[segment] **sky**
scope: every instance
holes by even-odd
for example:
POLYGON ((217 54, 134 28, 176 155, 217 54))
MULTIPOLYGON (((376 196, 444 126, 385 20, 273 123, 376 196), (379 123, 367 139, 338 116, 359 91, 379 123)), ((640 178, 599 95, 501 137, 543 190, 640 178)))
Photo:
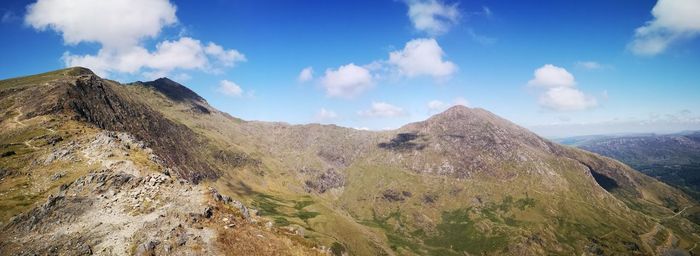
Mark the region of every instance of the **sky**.
POLYGON ((205 98, 214 107, 246 120, 279 121, 295 124, 320 123, 370 130, 394 129, 410 122, 423 120, 454 105, 483 108, 547 137, 558 137, 597 134, 654 132, 663 133, 700 129, 700 0, 547 1, 490 1, 404 0, 340 1, 315 0, 303 1, 246 1, 222 0, 200 1, 150 0, 6 0, 0 3, 0 55, 0 79, 39 73, 71 66, 86 66, 101 76, 122 82, 144 81, 166 76, 187 86, 205 98))

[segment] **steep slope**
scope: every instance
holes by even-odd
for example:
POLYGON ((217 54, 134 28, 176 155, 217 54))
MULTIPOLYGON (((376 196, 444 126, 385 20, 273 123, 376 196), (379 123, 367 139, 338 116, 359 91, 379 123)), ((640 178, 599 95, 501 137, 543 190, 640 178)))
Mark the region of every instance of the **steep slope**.
MULTIPOLYGON (((334 254, 369 255, 478 255, 607 254, 657 255, 685 251, 700 252, 697 247, 699 226, 688 219, 698 210, 697 204, 681 192, 609 158, 550 142, 483 109, 454 107, 425 121, 409 124, 397 130, 380 132, 362 131, 330 125, 293 125, 240 120, 218 111, 186 87, 167 79, 123 85, 99 78, 82 69, 71 69, 38 76, 1 81, 0 102, 6 111, 1 114, 3 152, 15 151, 12 155, 0 159, 0 167, 10 171, 2 182, 3 222, 11 216, 18 216, 2 227, 39 252, 44 250, 31 244, 34 233, 18 228, 38 222, 27 215, 59 213, 63 216, 92 216, 66 209, 79 208, 82 202, 31 204, 52 191, 60 190, 92 200, 100 211, 108 208, 112 194, 78 191, 101 191, 102 183, 84 190, 83 186, 59 188, 61 183, 83 184, 84 177, 99 174, 84 156, 71 157, 71 174, 43 185, 26 176, 47 178, 62 166, 31 168, 26 164, 47 158, 48 152, 65 152, 59 147, 71 140, 80 147, 90 144, 90 135, 110 131, 120 132, 144 143, 145 153, 116 154, 156 173, 167 171, 177 181, 158 190, 173 197, 146 196, 156 202, 153 211, 169 216, 185 215, 197 206, 212 204, 213 219, 186 222, 185 229, 203 225, 205 230, 227 226, 223 216, 244 215, 241 205, 250 205, 266 227, 256 224, 214 231, 197 245, 215 253, 224 248, 250 243, 253 251, 258 231, 280 250, 293 247, 300 254, 321 252, 309 248, 325 246, 334 254), (200 201, 166 203, 190 188, 208 196, 200 201), (61 133, 63 141, 54 145, 43 136, 53 130, 61 133), (242 203, 231 203, 237 207, 222 206, 218 194, 226 195, 242 203), (243 241, 233 241, 226 231, 249 235, 243 241), (49 185, 41 194, 33 190, 49 185), (33 131, 23 128, 31 122, 33 131)), ((93 248, 107 248, 91 238, 100 235, 90 232, 79 241, 93 248)), ((149 228, 148 237, 166 242, 167 232, 149 228)), ((148 241, 130 242, 163 253, 169 242, 150 247, 148 241)), ((114 165, 107 173, 120 173, 114 165)))
POLYGON ((640 254, 655 254, 675 248, 694 248, 697 225, 679 216, 690 212, 695 203, 676 190, 638 173, 616 161, 549 142, 524 129, 483 110, 459 107, 451 109, 426 121, 408 125, 396 131, 370 132, 317 124, 298 126, 276 123, 233 121, 220 115, 189 115, 184 106, 167 106, 166 101, 150 100, 169 117, 201 130, 215 140, 245 151, 261 160, 263 168, 256 172, 226 173, 212 185, 236 195, 261 208, 261 214, 275 218, 278 225, 307 228, 310 238, 327 243, 338 243, 352 253, 362 255, 384 253, 410 254, 511 253, 529 254, 582 252, 587 250, 615 253, 635 251, 640 254), (654 229, 661 219, 665 226, 652 234, 665 235, 674 242, 643 239, 640 235, 654 229), (451 221, 463 223, 462 230, 450 230, 451 221))
POLYGON ((304 240, 298 230, 275 228, 268 219, 259 217, 241 203, 204 186, 192 183, 216 176, 215 161, 207 162, 196 143, 207 143, 186 126, 173 122, 144 104, 130 98, 123 86, 97 77, 88 70, 74 68, 27 77, 0 81, 0 154, 0 227, 0 255, 84 255, 89 254, 112 255, 193 255, 285 254, 290 255, 326 254, 324 250, 314 249, 315 245, 304 240))
POLYGON ((579 142, 576 146, 580 148, 619 160, 646 174, 675 186, 696 198, 700 200, 700 132, 689 132, 681 134, 659 135, 605 136, 590 139, 579 142))

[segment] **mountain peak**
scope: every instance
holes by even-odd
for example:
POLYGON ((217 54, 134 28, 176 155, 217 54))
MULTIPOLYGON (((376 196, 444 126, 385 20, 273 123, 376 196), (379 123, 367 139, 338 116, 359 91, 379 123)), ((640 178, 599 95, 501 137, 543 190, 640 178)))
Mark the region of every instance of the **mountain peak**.
POLYGON ((434 115, 425 121, 427 123, 443 123, 447 124, 454 123, 459 123, 463 121, 476 122, 503 123, 507 123, 509 122, 488 111, 480 108, 471 108, 461 105, 455 105, 442 112, 438 114, 434 115))
POLYGON ((492 115, 494 115, 489 112, 483 109, 479 108, 472 108, 462 105, 455 105, 451 107, 440 113, 433 116, 433 117, 438 116, 456 116, 475 115, 487 113, 492 115))
POLYGON ((87 68, 78 66, 74 66, 76 67, 72 67, 61 70, 65 73, 64 74, 72 76, 89 75, 95 75, 95 73, 91 70, 87 68))
POLYGON ((206 102, 206 100, 190 89, 185 86, 170 79, 166 77, 162 77, 155 80, 142 83, 145 85, 153 88, 157 90, 173 100, 178 101, 183 101, 190 100, 202 102, 206 102))
POLYGON ((448 112, 460 112, 469 111, 472 109, 468 107, 463 105, 455 105, 450 107, 444 111, 443 112, 443 113, 448 112))

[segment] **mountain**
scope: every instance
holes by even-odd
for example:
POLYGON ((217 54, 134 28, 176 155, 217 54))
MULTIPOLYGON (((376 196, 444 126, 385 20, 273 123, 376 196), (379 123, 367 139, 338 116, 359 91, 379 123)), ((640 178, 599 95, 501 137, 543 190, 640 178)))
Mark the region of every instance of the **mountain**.
POLYGON ((311 254, 388 255, 534 255, 551 254, 620 255, 657 255, 689 252, 699 253, 700 208, 698 203, 682 192, 612 159, 552 142, 483 109, 455 106, 424 121, 408 124, 396 130, 376 132, 320 124, 296 125, 241 120, 219 111, 184 86, 165 78, 150 82, 137 82, 124 85, 99 77, 80 67, 0 81, 0 154, 0 219, 3 231, 0 235, 0 254, 218 254, 307 255, 311 254))
POLYGON ((690 131, 676 134, 660 135, 651 134, 622 136, 600 136, 579 141, 575 146, 593 152, 619 160, 648 175, 657 178, 682 190, 691 195, 696 199, 700 199, 700 131, 690 131))

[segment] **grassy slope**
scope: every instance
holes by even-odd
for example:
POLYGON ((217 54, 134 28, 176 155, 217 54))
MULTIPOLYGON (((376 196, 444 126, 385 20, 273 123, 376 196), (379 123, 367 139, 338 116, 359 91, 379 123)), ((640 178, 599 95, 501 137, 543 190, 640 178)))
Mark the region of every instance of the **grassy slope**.
MULTIPOLYGON (((74 74, 80 70, 66 69, 36 75, 10 79, 0 81, 0 90, 20 90, 19 94, 0 98, 0 131, 0 154, 7 155, 0 158, 0 176, 5 176, 0 183, 0 223, 6 223, 9 218, 34 206, 37 202, 44 201, 48 194, 54 193, 61 184, 71 181, 84 174, 93 167, 81 162, 72 163, 60 161, 49 165, 30 164, 35 161, 42 162, 41 156, 48 153, 46 138, 57 136, 65 141, 76 139, 85 138, 97 131, 77 122, 60 122, 58 116, 43 116, 32 118, 27 118, 22 111, 23 93, 29 92, 25 88, 30 87, 47 86, 45 83, 74 74), (66 175, 56 179, 50 178, 60 172, 66 175)), ((65 142, 58 142, 59 146, 65 142)))
MULTIPOLYGON (((60 159, 48 164, 43 163, 48 155, 70 145, 86 145, 101 130, 90 124, 72 120, 69 116, 65 116, 60 113, 49 115, 38 115, 24 112, 35 108, 25 100, 40 93, 49 92, 64 85, 70 84, 74 76, 92 73, 84 69, 72 68, 42 74, 0 81, 0 155, 0 226, 6 224, 12 217, 45 203, 47 196, 57 194, 61 185, 68 184, 85 175, 104 168, 96 164, 88 164, 79 152, 75 152, 78 159, 60 159)), ((227 254, 237 255, 236 251, 252 253, 272 252, 293 255, 322 255, 319 251, 311 248, 317 246, 312 242, 303 240, 292 234, 267 229, 263 230, 264 223, 252 224, 239 222, 237 230, 226 229, 219 225, 217 231, 222 237, 217 240, 218 245, 235 250, 225 250, 227 254), (265 234, 265 241, 258 238, 261 233, 265 234), (241 240, 249 241, 241 244, 241 240)), ((156 172, 161 172, 149 158, 147 153, 137 148, 131 148, 127 156, 140 170, 156 172)), ((110 81, 106 81, 114 85, 121 97, 128 97, 129 89, 110 81)), ((47 98, 43 101, 61 100, 56 98, 47 98)), ((212 202, 222 207, 221 202, 212 202)), ((133 249, 139 244, 135 243, 133 249)))
MULTIPOLYGON (((551 158, 545 163, 559 175, 555 178, 521 175, 509 180, 497 179, 488 176, 466 179, 420 174, 408 169, 392 154, 373 146, 392 137, 391 133, 370 133, 329 126, 288 127, 283 125, 252 123, 229 117, 217 112, 210 115, 194 114, 188 104, 170 100, 161 94, 143 86, 116 86, 121 94, 145 103, 172 120, 186 125, 206 140, 210 149, 246 153, 263 163, 258 167, 235 167, 219 162, 206 153, 200 155, 223 170, 222 177, 212 184, 225 194, 233 195, 257 207, 261 213, 274 219, 278 226, 300 226, 306 228, 305 237, 358 255, 383 254, 431 254, 442 255, 484 252, 494 254, 505 252, 524 254, 568 254, 599 249, 609 253, 629 252, 635 245, 642 253, 652 253, 656 246, 662 245, 661 238, 675 234, 680 238, 676 245, 685 248, 694 247, 697 226, 684 219, 685 214, 695 212, 695 208, 687 209, 685 213, 674 217, 674 212, 690 204, 664 207, 664 198, 656 195, 676 195, 667 186, 640 178, 643 197, 639 200, 616 193, 609 194, 596 185, 580 165, 565 159, 551 158), (309 176, 298 171, 304 167, 319 169, 334 168, 342 170, 347 180, 345 187, 320 194, 304 192, 303 182, 309 176), (353 155, 355 151, 363 153, 349 161, 349 166, 330 162, 317 153, 326 150, 330 152, 341 150, 341 155, 353 155), (390 201, 382 198, 382 193, 388 189, 411 192, 401 201, 390 201), (322 133, 320 137, 305 137, 307 133, 322 133), (668 228, 656 232, 656 222, 668 228)), ((43 82, 62 76, 63 72, 49 73, 23 81, 13 80, 0 83, 5 88, 43 82)), ((3 145, 14 145, 19 153, 31 151, 19 145, 22 134, 4 137, 3 145)), ((505 174, 523 171, 514 165, 503 164, 505 174)), ((13 114, 5 113, 3 125, 9 125, 13 114)), ((33 155, 17 154, 25 159, 32 159, 33 155)), ((36 137, 29 128, 25 137, 36 137)), ((24 186, 19 179, 12 188, 24 186)), ((14 161, 2 158, 8 165, 14 161)), ((38 193, 35 198, 43 198, 44 194, 38 193)), ((52 127, 43 123, 36 127, 52 127)), ((25 208, 12 205, 18 211, 25 208)))
MULTIPOLYGON (((153 97, 150 101, 170 117, 189 126, 222 145, 241 150, 261 158, 265 166, 262 173, 249 170, 233 170, 215 184, 223 190, 246 198, 261 209, 262 214, 277 218, 277 225, 296 225, 304 227, 309 231, 307 237, 327 243, 337 241, 356 254, 398 253, 403 254, 461 254, 461 251, 499 253, 519 250, 529 254, 545 253, 566 254, 600 248, 607 253, 622 253, 638 247, 639 252, 653 250, 654 242, 641 241, 639 236, 653 229, 658 219, 674 215, 673 211, 659 206, 660 201, 651 190, 650 201, 635 202, 644 214, 630 209, 618 199, 602 192, 593 181, 582 174, 581 166, 558 159, 552 159, 550 164, 562 174, 566 183, 575 185, 562 190, 540 191, 538 180, 518 179, 505 183, 499 180, 488 181, 488 177, 475 180, 457 180, 445 177, 420 175, 405 169, 382 165, 377 166, 372 159, 357 162, 345 170, 348 181, 344 189, 321 195, 304 193, 301 187, 303 181, 295 171, 299 163, 318 168, 324 168, 324 162, 311 150, 294 151, 293 145, 268 143, 281 148, 271 149, 246 133, 247 124, 239 120, 232 121, 217 115, 201 116, 188 113, 185 105, 173 104, 165 98, 153 97), (389 202, 379 197, 385 189, 407 190, 413 195, 401 202, 389 202), (436 202, 424 203, 425 196, 437 197, 436 202), (276 158, 263 153, 278 150, 276 158), (300 208, 294 206, 307 202, 308 206, 300 208)), ((673 229, 681 238, 677 245, 688 248, 696 242, 691 234, 696 227, 684 220, 682 224, 672 224, 670 218, 665 225, 686 227, 673 229)), ((384 155, 380 150, 371 149, 366 155, 384 155)), ((378 141, 388 136, 380 134, 374 139, 378 141)))

